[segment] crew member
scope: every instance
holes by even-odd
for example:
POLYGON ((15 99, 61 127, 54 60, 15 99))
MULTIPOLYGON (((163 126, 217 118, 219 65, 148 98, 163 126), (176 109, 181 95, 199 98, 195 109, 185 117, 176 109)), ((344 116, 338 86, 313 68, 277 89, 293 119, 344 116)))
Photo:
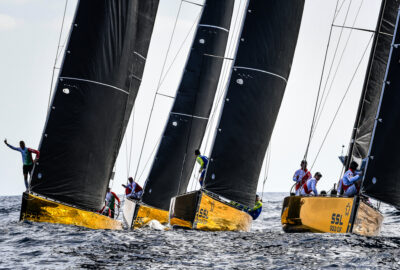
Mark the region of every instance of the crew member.
POLYGON ((343 191, 345 196, 351 197, 357 194, 358 191, 356 183, 360 178, 361 172, 356 174, 356 170, 358 166, 358 163, 354 161, 353 160, 350 164, 348 172, 347 170, 341 180, 341 186, 339 183, 339 189, 343 191))
POLYGON ((256 195, 255 204, 254 208, 253 208, 247 212, 252 216, 253 220, 256 220, 258 218, 262 211, 262 202, 259 196, 260 195, 256 195))
POLYGON ((199 180, 201 188, 203 186, 203 182, 206 170, 207 169, 208 159, 206 156, 201 155, 200 151, 197 149, 196 151, 195 149, 196 160, 200 165, 199 173, 201 173, 199 180))
POLYGON ((126 185, 122 184, 122 185, 125 189, 125 193, 127 198, 140 199, 143 193, 143 189, 139 184, 134 181, 132 177, 129 177, 128 180, 129 181, 128 185, 126 185))
POLYGON ((8 147, 12 149, 20 152, 22 156, 23 166, 23 170, 24 180, 26 188, 27 189, 29 188, 28 179, 28 174, 31 175, 31 172, 33 168, 33 164, 38 160, 40 156, 40 152, 36 150, 29 148, 26 147, 24 141, 20 141, 19 145, 21 146, 17 148, 7 143, 7 139, 5 139, 4 142, 8 147), (32 153, 36 154, 35 160, 32 159, 32 153))
POLYGON ((301 168, 294 173, 293 180, 294 181, 296 182, 295 191, 296 191, 296 195, 300 195, 301 188, 307 181, 307 180, 311 178, 311 174, 307 169, 307 162, 306 160, 302 160, 301 163, 301 168))
POLYGON ((114 218, 115 210, 115 200, 119 201, 118 202, 118 210, 120 207, 120 200, 118 196, 113 192, 112 193, 111 188, 107 187, 107 192, 105 200, 105 205, 101 211, 102 214, 108 216, 112 218, 114 218))
POLYGON ((319 180, 321 179, 322 175, 320 172, 316 172, 313 178, 309 179, 306 183, 304 183, 301 190, 301 194, 302 196, 309 195, 312 193, 316 196, 318 196, 318 192, 316 186, 319 180))

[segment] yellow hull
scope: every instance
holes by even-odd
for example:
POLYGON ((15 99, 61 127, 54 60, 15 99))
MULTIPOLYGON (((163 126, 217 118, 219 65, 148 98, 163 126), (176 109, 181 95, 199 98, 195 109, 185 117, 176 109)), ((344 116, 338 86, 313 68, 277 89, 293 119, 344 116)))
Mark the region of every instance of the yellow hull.
POLYGON ((22 203, 20 220, 27 220, 35 222, 42 222, 72 225, 94 229, 104 229, 121 230, 123 226, 121 222, 99 214, 94 212, 83 210, 66 205, 59 202, 52 201, 32 194, 24 193, 22 203))
POLYGON ((157 220, 164 225, 168 224, 169 219, 169 215, 168 211, 167 211, 146 205, 141 202, 127 199, 125 201, 123 214, 124 216, 124 220, 127 224, 129 228, 134 229, 140 228, 146 225, 152 220, 157 220))
POLYGON ((313 197, 291 196, 284 199, 283 207, 281 216, 281 220, 284 231, 288 232, 345 233, 353 232, 361 235, 374 236, 379 234, 380 229, 383 217, 378 211, 361 201, 359 203, 357 198, 331 197, 313 197))
POLYGON ((244 212, 213 196, 213 198, 204 191, 197 191, 199 192, 190 193, 175 197, 171 200, 170 217, 170 225, 192 229, 208 231, 248 231, 251 229, 252 219, 248 213, 244 212))

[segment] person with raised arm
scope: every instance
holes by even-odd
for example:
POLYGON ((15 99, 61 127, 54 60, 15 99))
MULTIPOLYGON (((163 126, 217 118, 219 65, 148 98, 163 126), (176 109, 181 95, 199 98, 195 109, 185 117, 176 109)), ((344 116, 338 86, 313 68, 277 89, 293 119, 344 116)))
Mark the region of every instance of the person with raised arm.
POLYGON ((20 152, 22 156, 23 168, 24 182, 27 190, 29 188, 28 177, 28 173, 30 176, 33 169, 33 166, 36 161, 37 162, 40 156, 40 152, 37 150, 31 148, 27 148, 24 141, 20 141, 19 144, 20 147, 15 147, 9 144, 8 143, 6 138, 4 142, 8 147, 16 151, 20 152), (32 153, 33 153, 37 156, 35 156, 35 160, 32 159, 32 153))

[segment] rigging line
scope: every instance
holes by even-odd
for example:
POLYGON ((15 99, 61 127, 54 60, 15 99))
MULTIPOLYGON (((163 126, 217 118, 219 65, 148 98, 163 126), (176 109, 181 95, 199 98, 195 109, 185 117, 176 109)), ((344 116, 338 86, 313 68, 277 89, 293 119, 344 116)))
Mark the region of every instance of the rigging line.
MULTIPOLYGON (((341 27, 339 36, 334 53, 332 60, 324 86, 322 94, 320 100, 321 101, 324 99, 327 87, 329 81, 333 66, 335 62, 337 53, 339 49, 339 47, 343 33, 344 28, 342 28, 341 27)), ((349 5, 346 14, 343 24, 343 26, 346 24, 349 12, 351 7, 352 1, 353 0, 349 0, 349 5)), ((316 116, 317 117, 320 112, 321 107, 321 103, 318 103, 318 106, 316 116)), ((313 126, 314 124, 313 131, 313 133, 316 127, 315 126, 316 117, 314 120, 313 126)), ((333 25, 333 21, 331 27, 332 30, 333 25)), ((360 7, 360 9, 362 5, 362 1, 360 7)), ((358 15, 359 11, 358 13, 357 11, 357 17, 358 15)), ((310 141, 312 139, 312 135, 311 137, 310 141)), ((356 19, 354 22, 355 23, 356 19)))
POLYGON ((363 28, 354 27, 354 24, 352 27, 339 25, 333 25, 333 27, 348 29, 362 31, 371 33, 375 33, 375 30, 374 30, 363 28))
POLYGON ((131 171, 132 157, 133 141, 134 136, 135 116, 134 118, 135 114, 135 105, 133 108, 132 115, 132 119, 131 136, 130 148, 129 161, 129 174, 131 171))
POLYGON ((146 162, 144 167, 140 174, 138 179, 140 180, 143 174, 146 169, 148 164, 152 158, 153 155, 162 138, 162 135, 160 135, 160 136, 153 148, 152 152, 150 153, 149 157, 146 162))
POLYGON ((163 85, 164 82, 170 71, 176 60, 178 55, 179 55, 182 50, 182 49, 191 33, 196 25, 201 15, 201 11, 197 16, 197 17, 194 21, 190 29, 184 39, 179 48, 172 61, 164 75, 161 81, 161 84, 159 85, 163 85))
POLYGON ((161 80, 167 60, 171 46, 173 38, 175 34, 176 28, 181 10, 183 2, 182 0, 181 0, 177 15, 174 24, 173 30, 170 38, 169 43, 164 61, 160 75, 157 88, 156 90, 156 94, 154 96, 147 125, 142 145, 137 165, 135 172, 134 179, 136 179, 137 173, 140 165, 144 147, 146 140, 152 116, 157 96, 157 92, 159 91, 160 87, 161 80))
MULTIPOLYGON (((304 160, 308 159, 307 158, 309 148, 311 140, 312 133, 314 125, 315 118, 317 110, 320 92, 321 90, 322 82, 326 64, 329 47, 332 34, 333 27, 331 26, 326 49, 321 73, 319 85, 318 89, 317 96, 315 103, 314 111, 311 125, 310 130, 310 132, 306 149, 303 159, 304 160)), ((340 0, 337 0, 336 4, 335 13, 336 13, 337 8, 339 1, 340 0)), ((332 25, 335 19, 335 15, 332 20, 332 25)))
POLYGON ((339 14, 341 10, 344 5, 344 4, 346 1, 347 0, 343 0, 341 4, 334 17, 334 20, 332 21, 335 21, 339 14))
POLYGON ((365 49, 353 75, 350 81, 345 93, 342 98, 337 110, 336 111, 329 127, 326 133, 319 149, 311 167, 310 171, 311 171, 320 153, 323 146, 330 131, 337 116, 339 111, 348 92, 360 66, 363 60, 374 35, 371 35, 370 39, 365 49))
POLYGON ((48 103, 48 110, 50 107, 50 105, 53 87, 54 77, 57 62, 60 49, 61 38, 62 36, 64 25, 66 14, 66 12, 68 4, 68 0, 66 0, 65 3, 62 20, 60 32, 58 40, 56 55, 52 72, 52 76, 49 94, 48 103))
POLYGON ((264 171, 264 177, 262 189, 262 197, 263 197, 265 189, 265 184, 268 178, 270 164, 271 154, 271 142, 270 140, 269 145, 267 151, 265 166, 264 171))
MULTIPOLYGON (((234 63, 234 61, 230 62, 232 63, 226 64, 223 68, 223 72, 221 77, 220 75, 220 79, 223 78, 224 83, 220 82, 219 87, 218 85, 217 91, 219 94, 216 102, 207 125, 206 129, 209 129, 207 136, 204 150, 206 150, 208 147, 210 139, 213 129, 210 129, 214 123, 217 110, 220 106, 220 103, 224 94, 227 82, 229 83, 227 78, 230 70, 234 63)), ((240 26, 240 22, 242 21, 244 14, 239 11, 245 7, 246 1, 240 0, 239 4, 235 18, 234 25, 232 33, 239 32, 240 26), (240 15, 241 15, 241 19, 239 20, 240 15)), ((228 49, 226 55, 228 56, 234 54, 235 45, 234 41, 240 39, 233 34, 230 38, 228 49)), ((240 33, 237 34, 240 35, 240 33)))
MULTIPOLYGON (((326 102, 330 93, 331 93, 332 87, 336 78, 336 76, 343 58, 344 54, 346 50, 353 31, 353 29, 351 29, 340 57, 333 76, 328 90, 326 96, 321 98, 322 102, 322 104, 319 108, 318 112, 317 113, 317 118, 313 132, 312 137, 314 136, 316 130, 320 120, 326 104, 326 102)), ((353 26, 354 26, 356 22, 364 0, 362 0, 355 18, 353 22, 353 26)))
POLYGON ((193 2, 186 0, 181 0, 184 2, 195 5, 202 7, 205 5, 203 4, 201 4, 193 2))

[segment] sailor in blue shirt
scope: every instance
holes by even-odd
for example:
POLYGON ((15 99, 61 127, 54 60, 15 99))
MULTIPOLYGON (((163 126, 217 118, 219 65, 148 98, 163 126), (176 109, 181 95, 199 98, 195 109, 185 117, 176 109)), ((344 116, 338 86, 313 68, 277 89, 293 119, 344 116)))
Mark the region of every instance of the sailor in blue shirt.
POLYGON ((196 160, 200 165, 199 173, 201 173, 199 180, 201 187, 203 186, 203 182, 204 178, 208 163, 208 158, 205 156, 201 155, 200 151, 197 149, 196 151, 195 149, 196 160))
POLYGON ((340 181, 338 190, 341 191, 343 190, 345 196, 350 197, 355 196, 358 192, 358 187, 356 183, 358 181, 361 179, 361 172, 356 172, 358 166, 357 162, 352 161, 350 164, 349 169, 350 170, 346 171, 343 177, 340 181))

